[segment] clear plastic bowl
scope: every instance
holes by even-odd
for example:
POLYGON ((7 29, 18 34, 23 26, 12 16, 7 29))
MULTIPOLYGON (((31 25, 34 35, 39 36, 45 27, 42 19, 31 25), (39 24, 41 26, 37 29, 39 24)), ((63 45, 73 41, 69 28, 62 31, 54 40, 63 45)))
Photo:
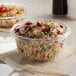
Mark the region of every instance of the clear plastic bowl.
POLYGON ((16 16, 10 17, 0 17, 0 28, 10 28, 11 27, 18 22, 24 20, 26 18, 27 14, 27 7, 23 7, 25 6, 21 4, 11 3, 0 3, 0 5, 11 6, 16 6, 16 8, 24 8, 24 13, 25 14, 16 16))
MULTIPOLYGON (((38 21, 38 20, 34 20, 36 21, 32 20, 27 20, 16 24, 11 30, 11 35, 12 33, 15 37, 17 45, 19 52, 29 60, 36 61, 43 61, 54 60, 55 57, 56 59, 56 57, 61 50, 63 49, 64 43, 65 40, 70 33, 70 29, 68 25, 62 22, 57 20, 47 19, 42 19, 42 22, 43 21, 47 21, 52 20, 52 21, 60 23, 62 25, 67 27, 68 31, 62 36, 57 37, 49 40, 45 39, 33 39, 20 36, 16 35, 14 29, 16 28, 14 27, 21 26, 27 21, 35 21, 33 22, 38 21)), ((39 20, 40 22, 41 20, 41 19, 39 20)))

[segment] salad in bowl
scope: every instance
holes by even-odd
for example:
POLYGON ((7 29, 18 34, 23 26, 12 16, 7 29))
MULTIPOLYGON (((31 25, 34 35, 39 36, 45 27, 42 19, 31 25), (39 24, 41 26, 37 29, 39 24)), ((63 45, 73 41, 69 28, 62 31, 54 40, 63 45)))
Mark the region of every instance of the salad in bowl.
POLYGON ((8 3, 1 3, 0 6, 0 28, 10 28, 11 27, 16 23, 25 19, 27 14, 27 10, 22 4, 8 3))
POLYGON ((64 23, 60 21, 52 20, 34 20, 36 21, 32 20, 25 20, 25 21, 18 23, 13 27, 11 31, 12 31, 14 36, 15 36, 16 41, 19 52, 29 60, 38 61, 44 61, 53 60, 55 57, 56 59, 56 57, 60 51, 62 51, 64 44, 65 38, 69 35, 70 31, 70 28, 64 23))

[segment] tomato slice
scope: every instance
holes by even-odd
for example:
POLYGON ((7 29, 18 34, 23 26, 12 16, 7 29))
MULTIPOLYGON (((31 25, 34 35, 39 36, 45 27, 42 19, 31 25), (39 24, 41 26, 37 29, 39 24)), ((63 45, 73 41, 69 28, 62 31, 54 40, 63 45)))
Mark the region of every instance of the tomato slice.
POLYGON ((7 8, 3 5, 1 5, 0 8, 0 13, 6 12, 7 10, 7 8))
POLYGON ((14 11, 15 8, 16 10, 16 7, 15 6, 11 6, 10 8, 9 6, 9 11, 14 11))

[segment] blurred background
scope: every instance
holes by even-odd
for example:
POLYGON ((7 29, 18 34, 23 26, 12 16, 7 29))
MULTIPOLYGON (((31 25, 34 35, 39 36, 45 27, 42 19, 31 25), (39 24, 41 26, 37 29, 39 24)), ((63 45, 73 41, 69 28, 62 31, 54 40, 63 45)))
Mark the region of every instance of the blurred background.
MULTIPOLYGON (((63 13, 64 15, 64 10, 66 12, 65 15, 67 15, 68 18, 72 19, 76 19, 76 11, 75 10, 76 6, 75 2, 76 4, 76 0, 0 0, 1 3, 7 3, 5 2, 12 3, 18 3, 23 4, 29 8, 28 10, 29 14, 30 19, 31 18, 34 18, 35 16, 35 18, 39 16, 40 17, 52 17, 53 13, 55 15, 56 14, 57 16, 57 13, 62 14, 63 13)), ((61 17, 61 16, 62 15, 58 16, 61 17)))
POLYGON ((49 15, 51 15, 52 12, 52 0, 0 0, 1 3, 9 2, 8 3, 20 3, 20 4, 23 4, 29 8, 28 10, 29 11, 29 15, 30 17, 37 17, 37 16, 46 17, 48 16, 49 17, 49 15), (47 11, 46 13, 45 11, 47 11), (45 13, 43 14, 43 12, 45 13), (49 8, 50 7, 50 8, 49 8), (36 13, 37 12, 37 13, 36 13), (44 15, 45 14, 45 15, 44 15))

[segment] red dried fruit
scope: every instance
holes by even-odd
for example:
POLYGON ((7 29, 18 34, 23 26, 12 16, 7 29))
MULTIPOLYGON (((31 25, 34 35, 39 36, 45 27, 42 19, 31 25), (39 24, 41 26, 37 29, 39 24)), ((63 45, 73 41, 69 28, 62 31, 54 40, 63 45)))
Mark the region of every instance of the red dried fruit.
POLYGON ((27 28, 28 31, 32 30, 32 26, 27 25, 25 28, 25 31, 27 28))
POLYGON ((58 34, 63 35, 63 33, 58 30, 57 33, 58 34))
POLYGON ((17 28, 16 27, 15 32, 19 32, 19 28, 17 28))
POLYGON ((50 27, 46 26, 44 29, 44 31, 49 32, 50 32, 50 27))
POLYGON ((33 23, 29 22, 26 22, 25 26, 26 25, 31 25, 33 23))
POLYGON ((37 26, 40 27, 42 27, 42 23, 41 25, 39 22, 37 22, 37 26))
POLYGON ((60 34, 60 31, 57 31, 57 34, 60 34))
POLYGON ((64 28, 62 27, 64 26, 60 25, 61 28, 64 28))

